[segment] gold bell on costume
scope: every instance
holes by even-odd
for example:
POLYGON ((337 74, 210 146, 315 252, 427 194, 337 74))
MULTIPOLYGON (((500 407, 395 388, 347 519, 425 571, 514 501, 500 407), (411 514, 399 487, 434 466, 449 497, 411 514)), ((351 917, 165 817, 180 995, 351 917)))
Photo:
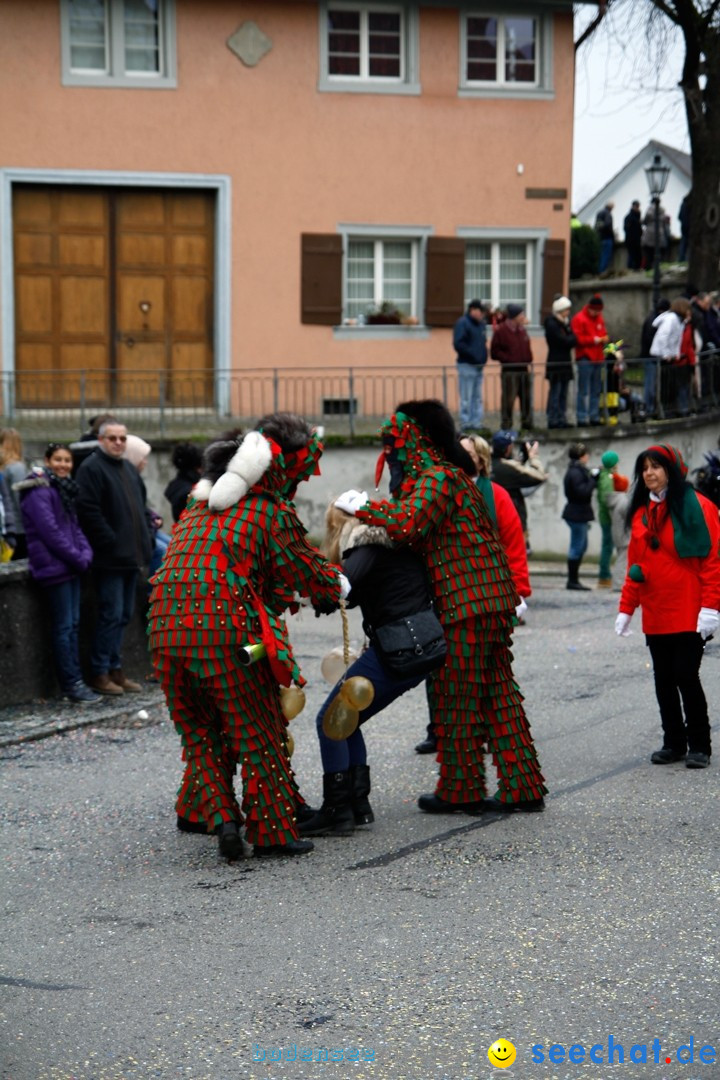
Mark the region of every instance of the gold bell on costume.
POLYGON ((306 703, 306 697, 304 691, 298 686, 293 685, 288 687, 281 687, 280 692, 280 698, 282 713, 289 722, 301 713, 306 703))

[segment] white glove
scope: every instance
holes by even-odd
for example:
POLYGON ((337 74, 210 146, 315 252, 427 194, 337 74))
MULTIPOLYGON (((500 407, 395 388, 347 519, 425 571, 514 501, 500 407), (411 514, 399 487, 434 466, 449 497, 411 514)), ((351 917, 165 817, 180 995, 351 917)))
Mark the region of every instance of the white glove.
POLYGON ((344 600, 347 598, 350 593, 352 587, 350 582, 348 578, 341 572, 339 575, 341 590, 341 599, 344 600))
POLYGON ((619 636, 627 637, 631 634, 630 625, 632 615, 622 612, 617 615, 615 623, 615 633, 619 636))
POLYGON ((516 607, 515 611, 517 619, 520 619, 524 616, 528 609, 525 599, 521 597, 520 602, 516 607))
POLYGON ((698 617, 696 632, 700 634, 703 640, 706 640, 717 632, 720 621, 720 614, 717 610, 702 607, 700 610, 698 617))
POLYGON ((368 501, 368 495, 366 491, 358 491, 354 489, 350 489, 342 494, 335 500, 334 505, 349 514, 354 516, 357 510, 363 507, 368 501))

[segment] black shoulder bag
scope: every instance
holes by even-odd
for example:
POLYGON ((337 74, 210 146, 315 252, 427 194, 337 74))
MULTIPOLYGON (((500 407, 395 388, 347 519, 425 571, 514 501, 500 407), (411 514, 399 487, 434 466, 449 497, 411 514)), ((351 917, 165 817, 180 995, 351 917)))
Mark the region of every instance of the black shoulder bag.
POLYGON ((378 654, 382 664, 390 673, 400 678, 424 676, 443 665, 447 652, 447 646, 442 627, 433 609, 429 608, 415 614, 406 616, 380 627, 372 628, 369 636, 378 654))

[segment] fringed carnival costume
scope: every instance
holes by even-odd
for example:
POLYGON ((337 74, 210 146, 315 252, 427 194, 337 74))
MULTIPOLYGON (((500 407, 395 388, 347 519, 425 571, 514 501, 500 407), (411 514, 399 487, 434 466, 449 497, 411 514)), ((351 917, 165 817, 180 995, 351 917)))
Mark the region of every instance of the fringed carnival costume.
POLYGON ((286 722, 280 707, 279 686, 305 682, 294 659, 282 613, 297 609, 292 597, 305 595, 320 612, 336 609, 340 598, 339 570, 309 545, 291 500, 299 482, 314 473, 323 448, 318 438, 301 418, 278 413, 262 422, 239 444, 219 443, 205 453, 208 462, 215 448, 217 468, 207 467, 175 529, 162 566, 153 580, 148 629, 153 662, 166 696, 171 716, 181 738, 186 769, 177 800, 178 823, 204 822, 208 831, 219 833, 221 854, 235 858, 243 851, 236 830, 245 818, 246 838, 261 855, 264 849, 291 854, 312 846, 297 840, 296 811, 302 804, 290 765, 286 744, 286 722), (239 664, 238 647, 252 643, 263 643, 267 656, 249 667, 239 664), (233 776, 239 762, 243 786, 242 815, 234 797, 233 776), (286 429, 289 416, 291 437, 282 446, 274 439, 286 429), (231 837, 223 847, 223 832, 231 837))
MULTIPOLYGON (((485 744, 492 757, 499 776, 499 790, 493 804, 500 809, 542 809, 545 787, 518 686, 513 677, 510 644, 518 598, 502 546, 483 499, 471 477, 463 469, 464 450, 459 446, 452 418, 440 401, 403 403, 382 428, 385 459, 390 465, 392 501, 371 502, 356 511, 358 519, 384 526, 393 540, 407 543, 425 558, 434 594, 435 604, 448 642, 446 665, 428 677, 428 697, 437 734, 440 771, 435 796, 421 796, 420 807, 431 812, 487 809, 483 755, 485 744)), ((380 458, 377 478, 378 484, 384 458, 380 458)))

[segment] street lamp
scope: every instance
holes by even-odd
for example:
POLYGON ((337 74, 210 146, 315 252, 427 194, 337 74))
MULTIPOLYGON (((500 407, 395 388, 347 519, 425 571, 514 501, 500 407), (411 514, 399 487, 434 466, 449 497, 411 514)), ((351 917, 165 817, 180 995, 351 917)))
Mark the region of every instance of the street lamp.
POLYGON ((655 153, 652 164, 645 169, 650 194, 654 207, 655 238, 653 266, 653 310, 657 311, 660 295, 660 198, 665 190, 670 172, 670 168, 662 163, 661 153, 655 153))

